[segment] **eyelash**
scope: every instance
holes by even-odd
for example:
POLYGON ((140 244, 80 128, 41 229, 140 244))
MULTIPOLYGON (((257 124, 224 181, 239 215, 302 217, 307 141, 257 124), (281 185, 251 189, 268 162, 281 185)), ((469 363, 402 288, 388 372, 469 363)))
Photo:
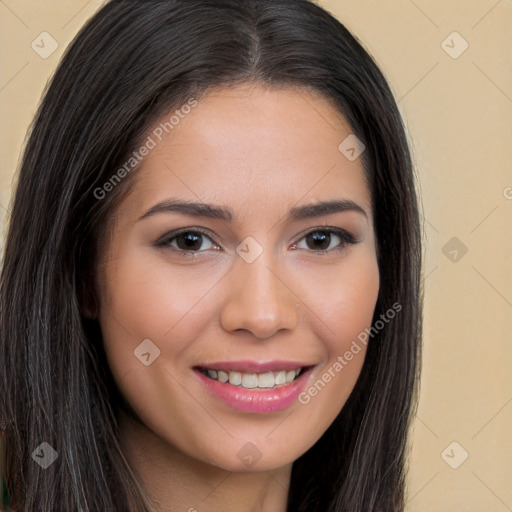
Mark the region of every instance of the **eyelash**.
MULTIPOLYGON (((323 226, 307 231, 298 241, 294 243, 294 246, 311 234, 318 233, 324 233, 333 234, 337 236, 341 239, 341 243, 333 249, 316 250, 312 249, 302 249, 316 254, 323 255, 344 250, 349 245, 354 245, 359 242, 349 233, 343 229, 331 227, 323 226)), ((178 253, 185 256, 195 256, 207 250, 197 251, 188 251, 171 246, 170 243, 180 235, 185 233, 200 234, 208 238, 219 247, 220 245, 210 233, 201 228, 184 228, 168 233, 159 239, 155 245, 162 248, 171 248, 178 253)))

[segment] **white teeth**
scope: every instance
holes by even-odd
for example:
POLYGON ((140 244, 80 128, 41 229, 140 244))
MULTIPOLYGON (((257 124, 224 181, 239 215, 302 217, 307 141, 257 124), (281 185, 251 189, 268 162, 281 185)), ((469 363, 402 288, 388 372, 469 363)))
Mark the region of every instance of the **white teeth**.
POLYGON ((301 368, 294 370, 283 370, 272 372, 258 373, 245 373, 234 371, 215 370, 207 369, 206 373, 209 377, 222 383, 228 383, 235 386, 240 386, 247 389, 267 389, 290 383, 301 373, 301 368))
POLYGON ((240 372, 229 372, 229 383, 233 385, 240 385, 242 381, 241 374, 240 372))
POLYGON ((275 384, 277 385, 281 385, 286 383, 286 371, 282 370, 284 371, 281 371, 277 372, 275 379, 275 384))
POLYGON ((216 373, 218 373, 218 380, 223 383, 224 383, 228 382, 229 378, 229 376, 227 372, 220 370, 216 373))
POLYGON ((255 374, 243 374, 241 383, 242 387, 249 389, 252 389, 258 387, 258 376, 255 374))
POLYGON ((260 374, 258 378, 258 387, 263 388, 270 388, 274 387, 275 383, 275 380, 274 375, 271 371, 266 373, 260 374))
POLYGON ((293 381, 295 379, 296 375, 296 371, 295 370, 291 370, 286 373, 286 382, 289 383, 293 381))

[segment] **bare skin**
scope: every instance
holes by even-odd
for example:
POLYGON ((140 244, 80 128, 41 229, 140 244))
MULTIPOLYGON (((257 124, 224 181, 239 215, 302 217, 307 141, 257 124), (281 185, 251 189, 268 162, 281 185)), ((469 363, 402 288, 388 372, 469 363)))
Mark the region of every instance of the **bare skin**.
POLYGON ((97 317, 101 325, 108 361, 119 388, 140 421, 122 415, 122 445, 132 467, 159 512, 285 512, 293 462, 319 439, 341 410, 358 379, 366 351, 365 346, 338 371, 331 369, 361 332, 370 327, 379 289, 379 280, 370 197, 360 157, 351 162, 337 148, 352 131, 348 123, 322 96, 293 88, 267 89, 257 84, 218 90, 203 98, 147 155, 136 172, 133 188, 114 212, 108 242, 100 253, 96 273, 97 317), (197 368, 218 361, 291 362, 310 368, 302 386, 303 393, 329 372, 326 386, 274 412, 244 412, 211 393, 197 368), (171 199, 229 207, 234 217, 232 221, 167 211, 148 213, 156 204, 171 199), (331 200, 351 200, 363 210, 352 209, 295 220, 288 218, 290 208, 331 200), (250 264, 235 251, 250 236, 263 252, 250 264), (143 340, 152 340, 145 353, 158 356, 147 366, 133 355, 143 340), (188 251, 182 237, 170 233, 182 228, 195 232, 197 243, 188 251), (326 227, 346 230, 357 243, 349 243, 326 227), (307 236, 315 232, 325 235, 323 244, 307 236))

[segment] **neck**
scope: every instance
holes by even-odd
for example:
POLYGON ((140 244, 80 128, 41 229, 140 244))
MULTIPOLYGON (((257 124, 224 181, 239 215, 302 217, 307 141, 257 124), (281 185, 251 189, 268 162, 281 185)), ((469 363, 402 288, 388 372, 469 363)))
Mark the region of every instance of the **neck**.
POLYGON ((120 420, 121 446, 126 458, 158 512, 286 512, 286 507, 292 464, 270 471, 232 472, 188 456, 130 417, 122 414, 120 420))

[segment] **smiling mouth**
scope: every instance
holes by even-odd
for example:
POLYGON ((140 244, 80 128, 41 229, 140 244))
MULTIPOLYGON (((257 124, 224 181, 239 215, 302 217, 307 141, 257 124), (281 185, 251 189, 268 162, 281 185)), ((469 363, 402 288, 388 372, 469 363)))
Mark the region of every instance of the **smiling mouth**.
POLYGON ((301 376, 309 367, 304 367, 291 370, 269 371, 262 373, 255 373, 234 371, 218 370, 199 367, 196 369, 209 378, 224 384, 247 389, 260 390, 273 389, 288 385, 301 376))

